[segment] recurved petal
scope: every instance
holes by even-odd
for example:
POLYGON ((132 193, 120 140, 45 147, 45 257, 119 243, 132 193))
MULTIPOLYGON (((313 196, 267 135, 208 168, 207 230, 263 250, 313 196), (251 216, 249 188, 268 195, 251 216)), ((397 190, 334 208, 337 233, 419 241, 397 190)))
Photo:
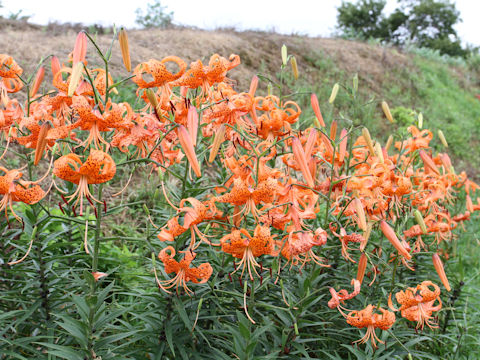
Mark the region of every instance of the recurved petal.
POLYGON ((80 179, 79 168, 83 165, 78 155, 71 153, 61 157, 54 162, 54 167, 53 174, 58 177, 62 179, 73 183, 78 184, 80 179))
POLYGON ((104 152, 100 150, 92 150, 89 156, 83 165, 79 168, 79 174, 87 176, 87 180, 89 184, 95 184, 104 183, 112 179, 116 172, 116 166, 114 161, 111 156, 104 152))

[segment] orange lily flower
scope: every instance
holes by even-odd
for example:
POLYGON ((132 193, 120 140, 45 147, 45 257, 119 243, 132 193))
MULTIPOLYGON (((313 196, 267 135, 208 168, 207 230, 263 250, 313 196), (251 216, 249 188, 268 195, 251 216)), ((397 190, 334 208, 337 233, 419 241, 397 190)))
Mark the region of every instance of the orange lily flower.
POLYGON ((41 179, 35 182, 21 180, 23 173, 16 169, 12 170, 8 170, 0 166, 0 170, 6 173, 2 176, 0 176, 0 195, 4 195, 3 196, 0 202, 0 211, 5 210, 6 217, 8 218, 7 209, 8 207, 14 216, 19 222, 21 219, 15 212, 12 206, 13 202, 22 202, 26 204, 34 204, 41 200, 46 194, 37 183, 44 179, 41 179))
POLYGON ((346 317, 347 323, 358 328, 367 328, 366 335, 353 343, 366 343, 370 338, 373 348, 377 348, 376 342, 385 343, 375 334, 375 329, 378 328, 382 330, 387 330, 392 327, 396 319, 394 313, 380 307, 378 309, 374 306, 370 304, 365 309, 358 311, 351 311, 346 317), (375 313, 373 312, 377 309, 382 314, 375 313))
POLYGON ((176 253, 174 248, 172 246, 168 246, 159 253, 158 258, 163 262, 166 274, 176 273, 175 277, 169 280, 160 281, 158 278, 155 269, 155 275, 157 283, 160 289, 164 290, 165 292, 170 293, 169 289, 175 287, 178 294, 178 287, 182 286, 187 294, 190 295, 194 292, 188 288, 187 283, 189 281, 196 283, 205 283, 209 279, 213 272, 211 265, 207 262, 202 264, 196 268, 190 267, 191 262, 195 259, 196 255, 194 252, 189 251, 183 252, 185 257, 178 263, 174 258, 176 253))
POLYGON ((241 275, 243 276, 245 269, 248 268, 248 272, 251 280, 253 280, 252 270, 258 277, 259 275, 256 269, 259 265, 255 258, 264 255, 271 255, 273 252, 273 246, 274 242, 273 237, 270 233, 270 227, 258 225, 255 229, 253 238, 246 229, 234 230, 229 234, 224 236, 220 240, 222 251, 231 254, 232 256, 241 260, 235 272, 239 269, 243 269, 241 275))
POLYGON ((168 199, 165 192, 165 188, 164 191, 165 197, 168 203, 179 212, 184 212, 183 225, 179 224, 180 216, 176 216, 168 221, 166 225, 157 236, 162 241, 174 241, 175 237, 179 236, 189 229, 191 230, 191 242, 189 246, 190 249, 195 250, 198 246, 195 245, 196 241, 195 234, 199 236, 201 240, 210 245, 217 245, 211 243, 203 233, 198 229, 197 225, 206 220, 212 219, 217 211, 212 201, 202 202, 194 198, 181 199, 179 208, 175 207, 168 199), (193 207, 184 206, 188 201, 193 207))
POLYGON ((433 320, 432 312, 442 309, 442 303, 440 299, 440 290, 437 285, 430 281, 425 281, 413 288, 409 287, 404 291, 397 292, 395 296, 397 301, 402 306, 397 310, 393 305, 390 294, 388 302, 391 310, 396 311, 401 311, 401 315, 408 320, 417 322, 417 328, 423 329, 425 324, 431 328, 437 328, 438 326, 433 320), (438 301, 438 305, 434 306, 435 301, 438 301), (433 286, 433 290, 429 289, 433 286))
POLYGON ((93 277, 96 282, 100 279, 109 275, 108 273, 100 272, 92 272, 93 277))
POLYGON ((54 167, 53 174, 62 179, 79 185, 76 190, 72 195, 68 196, 69 202, 75 198, 77 198, 74 204, 75 207, 80 201, 80 214, 83 214, 83 197, 85 196, 97 202, 101 202, 93 196, 89 190, 88 185, 104 183, 112 179, 116 172, 116 165, 112 158, 105 152, 98 150, 92 150, 86 161, 83 163, 78 155, 72 153, 62 156, 54 162, 54 167))
POLYGON ((342 311, 342 309, 346 309, 340 304, 347 300, 351 299, 356 296, 360 293, 361 283, 358 279, 352 279, 351 284, 354 286, 354 290, 349 294, 347 290, 343 289, 339 290, 338 292, 333 289, 335 288, 330 288, 329 290, 331 294, 332 298, 329 300, 328 305, 331 309, 337 308, 341 312, 344 317, 346 315, 342 311))
POLYGON ((133 72, 135 76, 132 80, 135 82, 140 89, 159 87, 161 94, 159 103, 162 105, 168 102, 171 95, 173 94, 169 84, 170 83, 180 78, 184 73, 188 65, 181 59, 175 56, 168 56, 160 61, 153 59, 151 59, 147 62, 142 63, 136 66, 133 72), (166 66, 167 63, 175 63, 178 67, 177 73, 169 72, 166 66), (147 82, 142 75, 149 74, 154 80, 147 82))
POLYGON ((340 234, 336 233, 336 225, 330 224, 330 231, 337 237, 338 237, 341 242, 342 248, 341 252, 343 257, 347 260, 351 261, 351 262, 355 263, 355 262, 350 256, 348 251, 351 249, 347 246, 350 242, 359 243, 363 243, 365 242, 365 238, 360 234, 356 233, 347 234, 346 230, 343 228, 340 229, 340 234))
POLYGON ((277 241, 277 245, 281 248, 281 256, 285 257, 292 266, 301 263, 301 269, 308 262, 311 260, 318 265, 326 267, 331 267, 329 265, 324 264, 324 260, 315 254, 312 250, 314 246, 322 246, 326 244, 327 238, 327 234, 325 230, 318 228, 313 235, 311 232, 301 231, 296 232, 292 231, 284 238, 288 241, 277 241))
POLYGON ((123 117, 124 112, 128 111, 131 108, 122 104, 117 104, 109 102, 107 105, 107 109, 102 115, 98 110, 94 110, 85 97, 81 96, 73 96, 72 108, 79 114, 79 119, 73 126, 79 127, 83 130, 89 131, 89 137, 80 145, 87 146, 93 142, 96 148, 99 149, 101 143, 109 146, 108 142, 101 137, 101 132, 105 132, 115 128, 128 127, 127 123, 123 117))
POLYGON ((23 87, 23 83, 21 81, 18 77, 23 73, 23 69, 14 61, 12 57, 5 54, 0 54, 0 100, 6 104, 7 93, 14 93, 19 91, 23 87))

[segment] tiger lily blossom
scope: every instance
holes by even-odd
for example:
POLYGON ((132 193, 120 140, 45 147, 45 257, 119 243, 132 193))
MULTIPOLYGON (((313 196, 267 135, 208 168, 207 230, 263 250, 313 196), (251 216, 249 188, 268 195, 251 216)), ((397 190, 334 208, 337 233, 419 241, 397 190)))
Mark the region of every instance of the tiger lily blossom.
POLYGON ((440 289, 437 285, 430 281, 424 281, 414 288, 410 287, 404 291, 400 291, 396 293, 395 297, 397 301, 402 306, 397 310, 393 305, 390 294, 388 301, 389 307, 392 311, 400 311, 402 316, 408 320, 417 322, 417 329, 423 329, 425 324, 431 328, 437 328, 438 326, 433 319, 432 313, 441 309, 442 307, 442 303, 440 299, 440 289), (437 305, 433 306, 436 301, 437 305))
POLYGON ((166 274, 176 273, 175 277, 169 280, 159 281, 155 268, 154 267, 156 281, 159 288, 168 293, 172 293, 168 290, 175 287, 178 294, 179 286, 183 287, 186 293, 191 296, 194 292, 188 288, 187 283, 189 281, 196 283, 205 283, 209 279, 213 272, 211 265, 207 262, 195 268, 190 266, 196 255, 193 251, 186 251, 182 260, 178 261, 174 259, 176 253, 174 248, 172 246, 168 246, 159 253, 158 258, 163 262, 166 274))
POLYGON ((358 311, 351 311, 346 317, 347 324, 360 328, 367 328, 366 334, 360 339, 353 343, 366 343, 370 338, 373 348, 377 348, 377 342, 384 343, 375 333, 375 329, 378 328, 382 330, 387 330, 392 327, 396 319, 394 313, 384 309, 369 304, 365 309, 358 311), (374 313, 377 310, 382 314, 374 313))
POLYGON ((76 190, 72 195, 68 196, 69 202, 75 198, 77 199, 74 204, 75 207, 80 201, 80 214, 83 214, 83 198, 86 197, 100 203, 91 193, 88 186, 90 184, 99 184, 104 183, 112 179, 116 172, 116 165, 112 158, 105 152, 98 150, 92 150, 86 161, 83 163, 78 155, 72 153, 62 156, 54 162, 54 167, 53 174, 64 180, 77 184, 78 186, 76 190))
POLYGON ((17 220, 21 222, 21 219, 15 212, 12 206, 13 202, 22 202, 26 204, 35 204, 45 197, 46 193, 37 183, 44 179, 41 179, 35 182, 21 180, 23 175, 21 171, 16 169, 10 170, 0 167, 0 170, 6 173, 0 177, 0 195, 4 195, 0 201, 0 211, 4 210, 7 217, 8 217, 7 211, 8 207, 17 220))

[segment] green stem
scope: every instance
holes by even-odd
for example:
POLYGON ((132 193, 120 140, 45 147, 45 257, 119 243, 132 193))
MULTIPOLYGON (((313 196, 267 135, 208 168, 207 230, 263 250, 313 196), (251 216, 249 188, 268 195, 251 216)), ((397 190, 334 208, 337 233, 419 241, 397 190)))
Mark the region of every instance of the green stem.
MULTIPOLYGON (((94 243, 94 249, 92 267, 92 272, 96 272, 98 268, 98 263, 99 249, 101 234, 102 209, 102 203, 100 202, 101 203, 97 203, 97 217, 95 230, 94 243)), ((100 184, 98 190, 98 200, 101 201, 102 196, 103 184, 100 184)))

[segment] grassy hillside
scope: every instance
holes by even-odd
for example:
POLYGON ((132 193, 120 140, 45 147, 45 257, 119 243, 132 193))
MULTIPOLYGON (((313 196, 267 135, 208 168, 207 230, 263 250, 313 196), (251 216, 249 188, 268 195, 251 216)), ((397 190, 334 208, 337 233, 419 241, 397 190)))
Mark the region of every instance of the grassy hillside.
MULTIPOLYGON (((309 101, 309 93, 313 91, 318 94, 323 109, 327 109, 327 116, 342 116, 347 119, 366 124, 374 130, 374 134, 386 140, 391 130, 385 120, 379 104, 385 99, 390 105, 398 126, 406 126, 415 120, 419 113, 423 113, 425 126, 435 133, 440 129, 445 133, 450 146, 449 150, 459 170, 466 170, 473 178, 479 179, 480 158, 471 155, 478 154, 480 149, 480 100, 475 97, 479 90, 479 77, 464 63, 441 57, 429 51, 403 51, 378 45, 335 39, 313 38, 254 32, 235 32, 228 30, 220 30, 213 32, 190 29, 171 29, 167 30, 137 30, 129 32, 132 60, 133 65, 152 58, 160 59, 169 55, 177 55, 188 62, 200 59, 208 60, 211 54, 218 53, 224 56, 234 53, 241 55, 242 65, 231 71, 230 76, 241 89, 247 88, 251 77, 258 72, 274 80, 281 64, 280 49, 282 44, 286 44, 290 53, 296 57, 300 73, 300 81, 293 81, 293 77, 284 79, 290 87, 300 93, 295 100, 303 105, 309 101), (336 82, 348 87, 356 73, 359 79, 359 97, 364 103, 351 114, 344 114, 329 108, 327 102, 332 87, 336 82)), ((40 59, 41 54, 54 54, 64 61, 73 47, 73 41, 77 28, 29 25, 3 20, 0 25, 3 37, 10 40, 2 45, 2 52, 13 56, 28 74, 40 59)), ((126 74, 121 62, 120 52, 116 50, 113 55, 113 74, 121 76, 126 74)), ((99 42, 104 49, 110 45, 111 34, 98 35, 99 42)), ((346 101, 340 92, 335 109, 342 108, 342 101, 346 101)))

